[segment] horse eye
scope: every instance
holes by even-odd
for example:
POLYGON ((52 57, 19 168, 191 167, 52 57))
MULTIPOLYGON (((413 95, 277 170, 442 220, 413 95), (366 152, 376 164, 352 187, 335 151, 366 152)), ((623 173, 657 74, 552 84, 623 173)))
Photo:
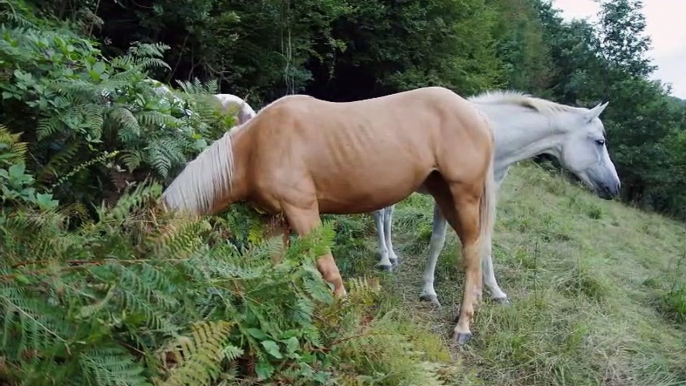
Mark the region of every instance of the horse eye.
POLYGON ((603 146, 605 144, 605 140, 604 139, 600 139, 595 141, 599 146, 603 146))

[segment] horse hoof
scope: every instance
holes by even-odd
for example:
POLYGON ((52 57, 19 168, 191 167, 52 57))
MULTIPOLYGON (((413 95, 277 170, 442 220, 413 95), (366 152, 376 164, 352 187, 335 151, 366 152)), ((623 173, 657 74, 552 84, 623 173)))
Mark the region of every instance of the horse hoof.
POLYGON ((434 305, 440 308, 441 306, 440 302, 438 300, 436 295, 431 295, 423 294, 421 295, 420 296, 420 300, 429 302, 434 305))
POLYGON ((465 344, 471 339, 472 335, 471 333, 456 333, 454 339, 455 343, 460 346, 465 344))
POLYGON ((385 272, 392 272, 393 268, 393 266, 391 265, 377 265, 377 269, 378 269, 385 272))
POLYGON ((504 298, 493 298, 493 301, 498 304, 508 306, 511 304, 508 298, 506 297, 502 297, 504 298))

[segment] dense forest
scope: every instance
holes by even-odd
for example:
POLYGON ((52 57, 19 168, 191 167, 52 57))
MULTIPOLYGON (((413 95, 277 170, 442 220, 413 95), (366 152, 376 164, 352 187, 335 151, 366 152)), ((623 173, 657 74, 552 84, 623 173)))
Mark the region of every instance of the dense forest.
MULTIPOLYGON (((293 243, 285 260, 273 267, 268 256, 273 244, 255 246, 263 237, 255 214, 240 206, 221 216, 189 222, 168 218, 145 207, 185 164, 232 125, 233 117, 220 115, 210 93, 231 93, 246 99, 255 110, 286 94, 302 93, 332 101, 358 100, 425 86, 445 86, 464 96, 495 89, 514 89, 570 105, 588 107, 609 100, 602 119, 607 131, 608 148, 622 182, 621 200, 626 204, 683 221, 686 215, 686 101, 671 96, 668 86, 649 78, 655 69, 646 54, 650 47, 640 0, 603 0, 597 25, 581 20, 566 23, 551 3, 543 0, 55 0, 0 0, 0 185, 2 189, 0 287, 1 334, 0 384, 117 384, 228 384, 241 373, 280 384, 343 382, 360 385, 378 375, 383 350, 410 361, 417 350, 391 331, 411 328, 386 319, 384 338, 353 344, 344 337, 363 333, 375 309, 376 285, 365 281, 352 283, 353 303, 334 302, 311 261, 335 237, 330 229, 293 243), (175 88, 175 98, 158 94, 151 79, 175 88), (214 342, 231 341, 218 349, 214 342)), ((424 358, 421 370, 399 361, 392 364, 393 376, 406 382, 449 371, 424 358)), ((354 243, 352 235, 336 233, 337 242, 354 243)))

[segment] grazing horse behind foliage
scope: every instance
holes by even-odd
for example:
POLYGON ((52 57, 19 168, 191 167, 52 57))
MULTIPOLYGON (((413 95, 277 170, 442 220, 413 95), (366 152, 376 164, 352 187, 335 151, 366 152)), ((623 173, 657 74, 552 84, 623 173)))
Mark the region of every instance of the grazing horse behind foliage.
MULTIPOLYGON (((485 93, 468 99, 489 118, 495 137, 495 150, 494 173, 498 188, 514 163, 542 154, 548 154, 558 159, 562 166, 577 176, 602 198, 609 199, 619 194, 620 182, 606 146, 603 125, 599 117, 608 103, 590 109, 573 107, 511 91, 485 93)), ((419 298, 440 305, 434 287, 434 274, 438 257, 445 241, 446 221, 439 206, 435 204, 432 236, 430 243, 430 257, 423 275, 423 289, 419 298)), ((393 205, 374 212, 381 258, 378 266, 389 271, 398 261, 391 242, 391 228, 393 205)), ((498 286, 494 273, 491 252, 491 240, 485 241, 488 251, 482 262, 483 281, 492 298, 501 303, 508 303, 507 295, 498 286)))
MULTIPOLYGON (((239 97, 232 94, 213 94, 221 106, 221 110, 223 114, 227 114, 236 115, 237 121, 237 125, 243 124, 256 115, 254 110, 246 101, 239 97)), ((171 90, 159 82, 151 79, 146 79, 146 82, 153 84, 155 86, 155 91, 159 93, 159 94, 171 96, 176 103, 183 104, 181 100, 173 94, 171 90)))
MULTIPOLYGON (((419 189, 432 195, 462 242, 462 257, 466 276, 460 313, 454 336, 458 343, 466 342, 471 335, 470 325, 482 291, 479 240, 490 240, 494 215, 493 136, 487 120, 471 103, 446 88, 427 87, 372 99, 342 103, 329 102, 303 95, 284 96, 265 107, 253 118, 225 134, 189 163, 162 194, 163 204, 168 210, 188 211, 196 215, 216 213, 241 200, 272 215, 283 214, 291 231, 304 236, 320 224, 320 214, 350 214, 370 212, 398 202, 419 189)), ((330 251, 317 259, 317 266, 324 279, 333 284, 336 297, 347 294, 337 266, 330 251)))
POLYGON ((231 110, 238 109, 237 120, 238 120, 237 124, 239 125, 244 123, 255 116, 257 114, 250 105, 246 101, 239 97, 231 94, 215 94, 214 97, 218 99, 222 106, 222 112, 225 114, 231 110))

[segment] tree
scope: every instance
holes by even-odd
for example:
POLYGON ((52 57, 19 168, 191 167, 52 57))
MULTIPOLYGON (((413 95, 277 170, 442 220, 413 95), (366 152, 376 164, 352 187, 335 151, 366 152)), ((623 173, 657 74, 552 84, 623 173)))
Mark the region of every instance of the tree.
POLYGON ((541 21, 536 12, 536 0, 490 0, 486 2, 492 10, 495 20, 491 33, 495 42, 496 54, 502 63, 504 81, 507 87, 527 92, 541 96, 546 96, 549 82, 552 75, 551 69, 549 46, 544 40, 544 31, 541 21))
POLYGON ((495 54, 494 42, 490 32, 494 16, 482 0, 469 0, 457 2, 449 0, 412 0, 393 2, 377 0, 354 2, 350 12, 333 21, 332 38, 345 43, 345 50, 337 54, 333 69, 321 66, 313 57, 308 66, 316 77, 306 92, 322 98, 341 101, 368 98, 408 89, 427 86, 442 86, 450 88, 464 96, 487 88, 500 86, 501 65, 495 54))
POLYGON ((643 5, 641 0, 610 0, 602 2, 599 17, 600 50, 605 60, 611 64, 612 68, 630 76, 646 77, 652 73, 656 68, 645 55, 651 47, 651 38, 644 34, 646 25, 645 17, 642 12, 643 5))

